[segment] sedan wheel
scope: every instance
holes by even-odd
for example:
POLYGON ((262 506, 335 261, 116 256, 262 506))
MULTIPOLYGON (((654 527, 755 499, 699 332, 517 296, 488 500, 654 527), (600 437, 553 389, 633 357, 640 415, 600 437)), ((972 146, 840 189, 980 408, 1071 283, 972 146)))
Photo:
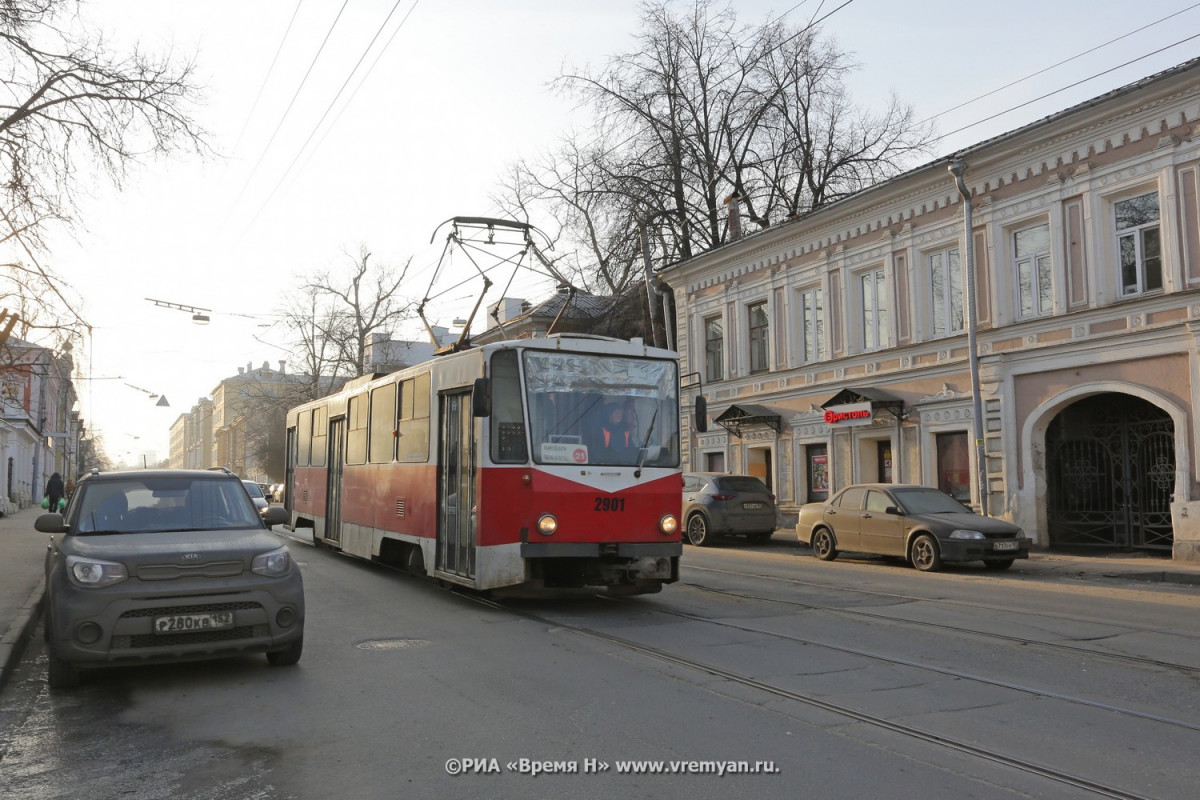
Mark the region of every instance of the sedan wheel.
POLYGON ((935 571, 941 568, 942 562, 936 540, 928 534, 921 534, 914 541, 911 548, 910 560, 914 567, 921 571, 935 571))
POLYGON ((829 530, 825 529, 821 529, 813 533, 811 544, 814 556, 820 560, 827 561, 834 560, 838 554, 833 537, 829 530))

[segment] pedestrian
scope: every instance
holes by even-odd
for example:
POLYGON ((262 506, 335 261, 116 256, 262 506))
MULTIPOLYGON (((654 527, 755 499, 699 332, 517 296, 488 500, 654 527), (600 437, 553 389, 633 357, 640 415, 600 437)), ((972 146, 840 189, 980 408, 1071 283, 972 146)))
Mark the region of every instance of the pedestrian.
POLYGON ((48 500, 47 509, 53 512, 60 512, 60 501, 64 498, 65 490, 63 479, 59 473, 55 472, 50 477, 46 484, 45 497, 48 500))

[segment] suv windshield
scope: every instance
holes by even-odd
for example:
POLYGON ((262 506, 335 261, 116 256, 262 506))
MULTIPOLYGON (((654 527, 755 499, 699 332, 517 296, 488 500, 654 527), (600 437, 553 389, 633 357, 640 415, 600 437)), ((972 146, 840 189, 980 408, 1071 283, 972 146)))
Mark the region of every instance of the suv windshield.
POLYGON ((246 492, 237 480, 181 476, 148 476, 131 479, 86 481, 79 486, 70 508, 67 522, 75 534, 128 533, 185 530, 215 530, 260 527, 261 521, 246 492))

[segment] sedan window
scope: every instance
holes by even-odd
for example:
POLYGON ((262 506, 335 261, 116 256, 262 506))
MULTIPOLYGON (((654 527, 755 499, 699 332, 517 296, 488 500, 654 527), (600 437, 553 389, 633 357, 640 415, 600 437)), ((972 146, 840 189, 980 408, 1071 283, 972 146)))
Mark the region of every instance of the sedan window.
POLYGON ((869 511, 881 513, 885 512, 889 507, 895 504, 888 495, 881 491, 873 490, 868 492, 867 496, 866 509, 869 511))
POLYGON ((863 504, 865 489, 858 487, 851 487, 842 492, 842 493, 834 504, 839 507, 851 509, 861 509, 863 504))

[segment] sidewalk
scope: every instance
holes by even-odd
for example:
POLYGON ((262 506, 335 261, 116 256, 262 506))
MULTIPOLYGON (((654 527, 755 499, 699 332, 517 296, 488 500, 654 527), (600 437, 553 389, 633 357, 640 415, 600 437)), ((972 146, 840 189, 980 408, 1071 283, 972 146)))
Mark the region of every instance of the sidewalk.
MULTIPOLYGON (((30 508, 0 519, 0 690, 21 654, 22 648, 38 624, 44 590, 44 559, 51 536, 34 531, 34 521, 43 511, 39 508, 30 508)), ((995 576, 1013 576, 1021 579, 1054 582, 1080 581, 1112 587, 1134 588, 1140 584, 1169 584, 1177 586, 1180 592, 1200 597, 1200 563, 1173 562, 1170 558, 1137 554, 1066 554, 1058 552, 1034 551, 1028 560, 1020 560, 1008 571, 995 576)), ((773 538, 774 544, 800 547, 791 531, 781 528, 773 538)))
POLYGON ((31 507, 0 519, 0 690, 4 686, 10 671, 20 657, 28 636, 32 635, 38 623, 44 588, 44 561, 51 536, 34 530, 34 520, 44 511, 39 507, 31 507))

